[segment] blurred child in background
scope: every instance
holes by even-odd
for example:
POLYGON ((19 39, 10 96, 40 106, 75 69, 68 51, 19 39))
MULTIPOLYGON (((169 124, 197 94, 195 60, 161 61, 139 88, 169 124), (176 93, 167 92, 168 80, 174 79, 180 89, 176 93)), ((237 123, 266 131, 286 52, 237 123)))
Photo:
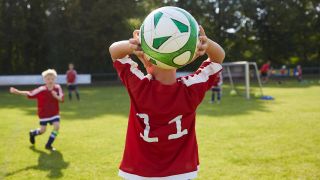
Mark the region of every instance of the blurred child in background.
POLYGON ((279 76, 278 84, 282 84, 284 81, 285 77, 287 74, 287 70, 286 65, 282 65, 281 69, 280 70, 280 78, 279 76))
POLYGON ((261 78, 262 76, 262 81, 263 83, 267 83, 269 79, 270 64, 271 64, 270 60, 268 61, 266 62, 268 63, 263 64, 261 68, 260 67, 261 78))
POLYGON ((301 65, 297 65, 295 74, 297 77, 297 79, 300 83, 302 80, 302 70, 301 65))
POLYGON ((211 90, 212 92, 211 99, 210 103, 214 103, 215 101, 215 96, 217 96, 217 102, 219 105, 221 101, 222 89, 223 79, 222 72, 220 72, 219 75, 219 81, 217 85, 213 86, 212 86, 211 90))
POLYGON ((76 97, 78 101, 80 100, 80 96, 78 91, 76 82, 77 78, 77 73, 75 69, 74 68, 74 64, 72 63, 69 64, 69 69, 66 73, 66 78, 67 82, 68 94, 70 102, 72 99, 72 92, 74 91, 76 95, 76 97))

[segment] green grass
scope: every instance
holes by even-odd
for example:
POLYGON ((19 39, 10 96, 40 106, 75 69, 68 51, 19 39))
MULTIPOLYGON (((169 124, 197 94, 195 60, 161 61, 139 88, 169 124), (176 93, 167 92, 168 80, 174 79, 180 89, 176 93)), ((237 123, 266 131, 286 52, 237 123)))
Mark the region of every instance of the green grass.
MULTIPOLYGON (((246 100, 240 96, 232 97, 228 95, 229 88, 225 88, 222 104, 209 104, 210 94, 209 92, 197 111, 197 135, 200 153, 200 166, 199 179, 320 179, 320 85, 314 84, 299 84, 295 82, 289 82, 283 85, 269 84, 264 90, 266 94, 274 96, 275 101, 265 101, 257 99, 246 100)), ((45 150, 44 145, 48 138, 51 126, 46 134, 38 137, 35 147, 30 146, 27 134, 29 130, 37 127, 36 102, 8 94, 6 90, 0 90, 0 179, 47 179, 51 178, 60 179, 121 179, 117 177, 118 168, 123 152, 129 105, 129 99, 125 89, 119 85, 115 87, 80 87, 82 102, 66 102, 61 105, 62 124, 60 133, 54 145, 59 150, 53 154, 45 150)))

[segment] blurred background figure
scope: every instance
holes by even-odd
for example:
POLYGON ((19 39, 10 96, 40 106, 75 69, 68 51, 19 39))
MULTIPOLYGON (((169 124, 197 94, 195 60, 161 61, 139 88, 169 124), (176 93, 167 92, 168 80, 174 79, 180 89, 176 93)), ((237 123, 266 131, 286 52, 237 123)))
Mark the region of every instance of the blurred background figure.
POLYGON ((281 69, 280 70, 280 77, 278 81, 278 84, 282 84, 284 81, 285 77, 287 74, 287 70, 286 65, 282 65, 281 69))
POLYGON ((69 99, 71 102, 72 98, 72 92, 74 91, 76 95, 78 101, 80 100, 80 96, 78 91, 76 82, 77 78, 77 73, 75 69, 74 70, 74 65, 73 63, 69 63, 68 68, 70 69, 66 72, 66 76, 68 92, 69 99))
POLYGON ((260 69, 261 76, 262 80, 263 83, 267 83, 269 79, 269 75, 270 65, 271 63, 269 59, 267 62, 268 63, 263 64, 261 68, 260 69))
POLYGON ((283 65, 281 69, 280 70, 280 74, 283 78, 286 74, 286 69, 287 71, 286 66, 287 65, 283 65))
POLYGON ((302 70, 301 65, 297 65, 295 72, 295 74, 297 78, 297 79, 300 83, 302 80, 302 70))
POLYGON ((220 72, 219 75, 219 84, 218 82, 217 86, 213 86, 211 89, 212 92, 211 99, 210 103, 213 104, 215 102, 215 98, 217 95, 217 102, 219 105, 221 101, 222 89, 223 79, 222 72, 220 72))

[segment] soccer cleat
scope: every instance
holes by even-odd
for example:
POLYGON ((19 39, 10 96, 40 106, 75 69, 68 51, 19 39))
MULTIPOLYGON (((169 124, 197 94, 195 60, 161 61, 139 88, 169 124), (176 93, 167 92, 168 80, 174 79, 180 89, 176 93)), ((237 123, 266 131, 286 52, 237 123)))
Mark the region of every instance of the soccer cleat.
POLYGON ((35 144, 35 136, 34 136, 32 131, 29 132, 29 136, 30 138, 29 139, 31 144, 35 144))
POLYGON ((56 151, 56 149, 54 147, 47 145, 44 147, 48 150, 52 151, 56 151))

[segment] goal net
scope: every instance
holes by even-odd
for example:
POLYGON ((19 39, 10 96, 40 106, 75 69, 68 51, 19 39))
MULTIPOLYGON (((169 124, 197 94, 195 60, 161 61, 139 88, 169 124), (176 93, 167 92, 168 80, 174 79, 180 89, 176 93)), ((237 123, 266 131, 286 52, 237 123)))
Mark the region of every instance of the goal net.
POLYGON ((258 83, 260 90, 261 96, 263 96, 262 86, 261 82, 258 68, 256 63, 254 62, 243 61, 240 61, 236 62, 231 62, 223 63, 222 65, 224 69, 223 72, 223 77, 228 78, 230 82, 231 90, 235 92, 236 87, 235 86, 235 80, 237 80, 245 85, 245 95, 246 99, 250 99, 250 85, 251 81, 255 78, 258 83))

